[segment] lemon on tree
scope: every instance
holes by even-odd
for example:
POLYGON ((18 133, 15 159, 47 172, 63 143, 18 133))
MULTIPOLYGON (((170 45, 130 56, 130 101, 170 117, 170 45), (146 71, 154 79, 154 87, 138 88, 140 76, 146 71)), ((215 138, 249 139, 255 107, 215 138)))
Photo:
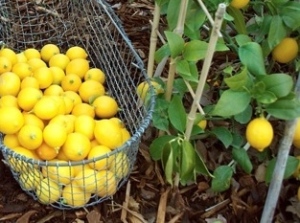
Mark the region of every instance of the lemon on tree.
POLYGON ((43 176, 41 172, 37 169, 35 168, 33 168, 27 171, 22 172, 19 177, 19 181, 22 188, 26 190, 35 190, 37 186, 43 178, 43 176))
POLYGON ((294 38, 286 37, 273 49, 272 54, 273 59, 278 62, 282 63, 286 63, 290 62, 296 58, 298 54, 299 48, 297 41, 294 38))
POLYGON ((111 171, 107 170, 100 170, 102 171, 98 171, 97 178, 98 178, 97 185, 97 189, 96 194, 101 197, 110 196, 111 196, 116 193, 117 189, 117 181, 114 174, 111 171))
POLYGON ((117 179, 121 179, 128 175, 129 173, 130 168, 130 164, 129 160, 127 156, 124 152, 120 152, 115 154, 112 156, 112 161, 110 164, 108 169, 115 175, 117 179))
POLYGON ((21 146, 22 146, 27 149, 31 150, 35 150, 36 149, 42 144, 43 140, 43 134, 42 130, 38 127, 33 125, 26 125, 22 126, 18 133, 18 140, 21 146))
POLYGON ((0 109, 0 132, 6 134, 13 134, 18 132, 24 124, 24 118, 21 112, 18 108, 14 107, 3 107, 1 108, 0 109))
POLYGON ((250 1, 251 0, 233 0, 230 2, 230 6, 232 6, 232 7, 237 9, 241 9, 248 5, 250 1))
POLYGON ((118 111, 118 105, 115 99, 107 95, 103 95, 98 97, 92 102, 92 104, 95 109, 95 113, 98 118, 110 118, 116 115, 118 111))
POLYGON ((111 151, 112 150, 108 147, 103 145, 96 145, 98 146, 94 146, 89 152, 87 159, 90 160, 90 159, 94 160, 93 162, 89 163, 89 166, 94 169, 99 170, 107 169, 110 165, 113 159, 113 156, 108 156, 111 151), (100 159, 98 158, 103 157, 100 159))
POLYGON ((11 62, 8 58, 1 56, 0 57, 0 74, 2 74, 6 72, 10 72, 12 70, 12 66, 13 66, 11 62))
POLYGON ((248 142, 252 147, 261 152, 262 151, 270 145, 273 139, 273 128, 269 121, 263 117, 259 117, 254 119, 249 122, 246 128, 246 138, 248 142))
POLYGON ((41 57, 41 59, 45 61, 45 62, 49 62, 50 58, 55 55, 60 53, 60 50, 58 46, 54 44, 50 44, 52 43, 48 44, 47 44, 42 47, 40 51, 41 57))
POLYGON ((18 93, 20 89, 21 85, 21 81, 20 79, 15 73, 11 72, 5 72, 0 75, 0 97, 1 97, 5 95, 11 95, 16 96, 18 93))
POLYGON ((31 111, 36 104, 43 96, 43 92, 39 89, 38 89, 31 87, 26 87, 28 88, 21 89, 17 97, 18 106, 24 111, 28 111, 27 112, 31 111))
POLYGON ((36 190, 35 192, 37 197, 39 201, 40 202, 44 204, 50 204, 56 202, 60 198, 61 194, 61 188, 59 184, 53 181, 49 178, 44 178, 44 179, 40 181, 40 183, 36 186, 36 190))
POLYGON ((56 149, 57 150, 64 144, 67 138, 67 131, 65 127, 64 126, 54 122, 50 123, 48 123, 43 130, 43 138, 46 144, 56 149))
POLYGON ((84 190, 82 190, 77 186, 73 184, 75 183, 70 183, 63 188, 62 193, 62 202, 67 205, 69 205, 73 207, 81 207, 85 205, 90 200, 91 196, 91 194, 84 190))

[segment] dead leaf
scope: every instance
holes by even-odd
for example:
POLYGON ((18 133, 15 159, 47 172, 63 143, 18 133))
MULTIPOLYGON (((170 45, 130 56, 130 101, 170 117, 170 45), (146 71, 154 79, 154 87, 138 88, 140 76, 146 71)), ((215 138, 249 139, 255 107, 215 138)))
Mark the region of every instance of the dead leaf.
POLYGON ((129 209, 135 211, 139 211, 140 206, 138 205, 141 205, 137 202, 135 200, 131 195, 129 198, 128 207, 129 209))
POLYGON ((35 223, 43 223, 47 222, 52 219, 52 218, 57 217, 62 215, 62 211, 57 210, 57 211, 52 212, 40 219, 35 223))
POLYGON ((101 214, 96 210, 93 210, 87 214, 86 217, 88 221, 88 223, 104 223, 99 219, 101 218, 101 214))
POLYGON ((13 219, 18 217, 22 215, 21 213, 12 213, 7 215, 6 215, 0 218, 0 221, 4 221, 13 219))
POLYGON ((38 212, 35 210, 31 210, 29 211, 24 214, 19 218, 17 219, 16 223, 28 223, 30 219, 30 217, 34 214, 38 212))
POLYGON ((263 163, 261 164, 257 167, 257 168, 255 172, 255 177, 258 182, 264 182, 265 180, 266 169, 266 165, 263 163))

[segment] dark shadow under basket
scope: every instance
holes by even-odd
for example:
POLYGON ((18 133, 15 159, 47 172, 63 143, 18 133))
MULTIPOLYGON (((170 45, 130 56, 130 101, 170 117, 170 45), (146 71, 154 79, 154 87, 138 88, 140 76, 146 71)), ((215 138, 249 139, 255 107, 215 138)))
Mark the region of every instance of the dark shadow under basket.
POLYGON ((27 158, 14 152, 3 144, 3 135, 1 135, 1 148, 4 158, 4 162, 9 166, 14 177, 19 183, 23 190, 37 200, 37 192, 30 187, 31 181, 39 181, 40 192, 45 197, 49 197, 49 201, 38 200, 43 203, 48 204, 60 209, 70 209, 90 206, 109 198, 126 182, 135 162, 141 137, 150 122, 155 100, 154 91, 149 79, 146 74, 143 63, 132 46, 122 27, 118 18, 108 4, 101 0, 69 0, 41 1, 0 0, 1 5, 0 12, 0 38, 6 46, 18 52, 30 47, 38 49, 48 43, 54 43, 64 50, 75 45, 81 46, 87 50, 91 67, 97 67, 103 70, 106 75, 106 81, 105 86, 107 90, 117 101, 121 109, 118 113, 118 117, 122 120, 131 134, 131 138, 121 147, 114 150, 108 155, 92 160, 86 160, 79 162, 67 162, 63 163, 51 162, 44 162, 27 158), (64 173, 71 173, 73 167, 82 168, 86 165, 90 165, 100 160, 109 159, 119 159, 115 164, 114 170, 120 174, 115 175, 101 174, 102 180, 95 179, 97 191, 101 190, 101 194, 91 193, 91 197, 79 195, 75 187, 70 189, 73 195, 69 203, 61 196, 56 200, 54 189, 42 188, 46 185, 52 186, 48 178, 36 176, 42 172, 54 175, 60 183, 59 194, 64 187, 64 173), (137 85, 146 80, 150 86, 151 97, 147 105, 141 103, 136 92, 137 85), (116 184, 116 190, 108 188, 112 177, 114 180, 112 184, 116 184), (84 204, 76 203, 76 199, 83 199, 88 202, 84 204))

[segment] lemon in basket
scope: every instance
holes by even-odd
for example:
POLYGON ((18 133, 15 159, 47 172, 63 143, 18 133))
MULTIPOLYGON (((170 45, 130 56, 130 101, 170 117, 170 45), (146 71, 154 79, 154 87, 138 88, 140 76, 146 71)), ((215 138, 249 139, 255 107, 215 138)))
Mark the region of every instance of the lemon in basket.
POLYGON ((43 178, 43 176, 41 172, 37 169, 34 168, 27 171, 22 172, 19 177, 19 181, 23 189, 28 190, 32 190, 36 189, 37 186, 43 178))
POLYGON ((115 154, 112 157, 112 161, 110 164, 108 169, 113 173, 114 173, 117 179, 121 179, 128 175, 129 173, 130 163, 128 158, 126 154, 122 152, 115 154))
POLYGON ((49 178, 45 178, 39 182, 36 187, 36 195, 39 201, 44 204, 50 204, 55 202, 60 198, 61 194, 61 188, 58 183, 53 181, 49 178))
POLYGON ((98 171, 97 176, 98 181, 97 182, 97 189, 96 194, 101 197, 111 196, 116 193, 117 189, 117 181, 114 174, 110 171, 106 170, 100 170, 102 171, 98 171))
POLYGON ((98 177, 98 173, 97 171, 93 169, 83 168, 83 170, 79 171, 72 181, 72 183, 82 190, 86 192, 93 193, 95 193, 97 188, 97 183, 98 179, 101 179, 98 177))
POLYGON ((40 52, 42 60, 45 60, 43 61, 48 62, 52 56, 53 56, 60 53, 60 50, 58 46, 54 44, 47 44, 42 47, 40 52))
POLYGON ((88 55, 85 49, 79 46, 73 46, 69 48, 66 52, 66 56, 68 56, 70 60, 71 60, 79 58, 85 59, 89 56, 88 55))
POLYGON ((0 75, 0 97, 4 96, 5 95, 10 95, 17 96, 18 93, 20 89, 21 83, 19 76, 12 72, 5 72, 0 75))
POLYGON ((74 167, 72 166, 66 161, 54 159, 55 160, 50 161, 51 165, 45 166, 42 167, 42 172, 43 176, 47 177, 56 183, 65 185, 70 183, 73 178, 75 173, 74 171, 74 167), (54 165, 51 164, 55 163, 54 164, 54 165))
POLYGON ((62 192, 62 196, 63 200, 62 201, 64 204, 69 205, 75 207, 79 207, 83 206, 89 201, 91 197, 91 193, 87 193, 89 192, 82 190, 77 186, 73 184, 75 183, 70 183, 63 188, 62 192))
MULTIPOLYGON (((104 156, 109 154, 111 151, 112 150, 108 147, 103 145, 96 145, 98 146, 94 146, 90 151, 87 158, 90 160, 91 159, 95 159, 98 157, 104 156)), ((89 166, 94 169, 98 170, 107 169, 110 164, 111 164, 113 156, 108 156, 110 157, 103 157, 102 159, 89 163, 89 166)))
POLYGON ((4 107, 0 108, 0 132, 4 133, 5 134, 13 134, 18 132, 24 124, 24 118, 21 112, 18 108, 14 107, 4 107))

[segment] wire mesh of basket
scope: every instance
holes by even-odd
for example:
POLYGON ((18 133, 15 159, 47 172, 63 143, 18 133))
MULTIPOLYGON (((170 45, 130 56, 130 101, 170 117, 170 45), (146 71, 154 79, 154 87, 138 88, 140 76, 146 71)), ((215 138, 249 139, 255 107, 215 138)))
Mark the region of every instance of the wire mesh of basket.
POLYGON ((91 67, 101 68, 106 75, 105 87, 109 95, 115 98, 121 108, 117 115, 129 131, 131 136, 123 145, 107 153, 95 158, 76 161, 53 160, 48 161, 36 159, 29 150, 25 153, 7 147, 3 141, 4 134, 1 134, 1 148, 5 162, 9 167, 14 177, 24 191, 40 202, 61 209, 71 209, 90 206, 109 198, 126 182, 135 162, 141 137, 150 122, 155 100, 154 90, 144 68, 143 63, 132 46, 121 25, 120 21, 106 1, 97 0, 0 0, 0 40, 8 47, 18 52, 32 47, 38 49, 49 43, 53 43, 65 50, 72 46, 80 46, 87 50, 91 67), (137 85, 146 81, 149 87, 150 96, 146 103, 140 100, 136 92, 137 85))

